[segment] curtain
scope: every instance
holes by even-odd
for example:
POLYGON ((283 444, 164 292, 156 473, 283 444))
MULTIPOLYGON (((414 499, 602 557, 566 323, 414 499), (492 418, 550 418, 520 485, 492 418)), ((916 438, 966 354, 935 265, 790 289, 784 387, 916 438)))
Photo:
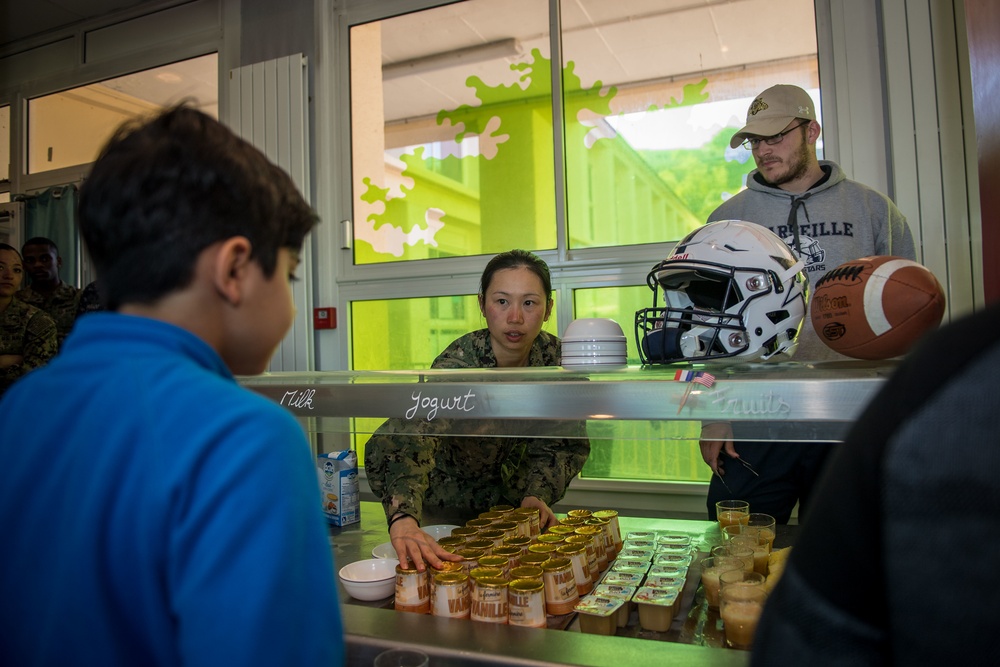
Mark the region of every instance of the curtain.
POLYGON ((25 224, 23 242, 38 236, 50 239, 57 245, 62 262, 60 277, 63 281, 80 287, 80 244, 76 221, 78 188, 73 184, 69 185, 52 187, 39 194, 24 197, 25 207, 25 224))

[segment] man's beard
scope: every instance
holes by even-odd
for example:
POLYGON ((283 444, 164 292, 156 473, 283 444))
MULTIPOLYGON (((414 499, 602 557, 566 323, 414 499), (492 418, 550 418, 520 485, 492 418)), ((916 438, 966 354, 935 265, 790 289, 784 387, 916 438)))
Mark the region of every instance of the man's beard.
POLYGON ((807 173, 809 166, 810 147, 808 143, 803 141, 799 150, 791 155, 786 163, 788 168, 784 175, 777 176, 774 180, 768 180, 766 176, 762 173, 761 174, 770 186, 776 187, 798 179, 807 173))

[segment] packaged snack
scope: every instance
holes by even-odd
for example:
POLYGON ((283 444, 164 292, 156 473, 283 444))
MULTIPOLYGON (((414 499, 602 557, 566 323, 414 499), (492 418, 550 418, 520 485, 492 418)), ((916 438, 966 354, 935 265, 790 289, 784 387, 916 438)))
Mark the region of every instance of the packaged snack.
POLYGON ((574 608, 578 612, 581 631, 589 634, 612 635, 616 634, 618 613, 626 601, 621 598, 611 598, 588 595, 578 601, 574 608))
POLYGON ((665 589, 658 588, 642 587, 634 594, 633 599, 638 605, 640 625, 643 629, 660 632, 667 632, 676 614, 680 594, 680 590, 675 588, 665 589))

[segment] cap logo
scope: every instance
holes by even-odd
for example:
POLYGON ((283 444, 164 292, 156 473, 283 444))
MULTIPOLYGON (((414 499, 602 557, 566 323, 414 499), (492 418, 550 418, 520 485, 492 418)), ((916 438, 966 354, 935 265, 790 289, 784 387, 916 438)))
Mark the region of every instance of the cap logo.
POLYGON ((754 116, 758 113, 767 109, 768 105, 762 98, 758 97, 753 102, 750 107, 748 111, 749 115, 754 116))
POLYGON ((798 113, 800 117, 804 117, 810 115, 810 108, 807 106, 799 106, 798 109, 798 113))

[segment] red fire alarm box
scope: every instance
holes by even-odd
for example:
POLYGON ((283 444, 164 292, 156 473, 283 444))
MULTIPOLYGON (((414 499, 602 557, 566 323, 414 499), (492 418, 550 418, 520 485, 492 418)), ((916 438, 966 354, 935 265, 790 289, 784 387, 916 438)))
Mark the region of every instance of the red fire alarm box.
POLYGON ((322 307, 319 308, 314 308, 314 314, 313 321, 315 329, 336 329, 336 308, 322 307))

